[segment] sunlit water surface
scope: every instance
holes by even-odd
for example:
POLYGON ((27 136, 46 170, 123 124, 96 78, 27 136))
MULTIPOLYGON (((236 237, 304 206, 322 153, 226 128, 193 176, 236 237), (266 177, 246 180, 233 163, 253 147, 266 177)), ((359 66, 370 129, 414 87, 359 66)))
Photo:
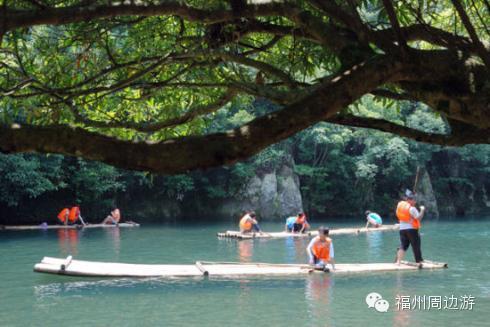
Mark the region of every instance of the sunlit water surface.
MULTIPOLYGON (((0 231, 0 326, 310 326, 490 326, 490 220, 473 220, 468 222, 440 221, 425 222, 422 233, 423 254, 426 259, 448 262, 450 269, 435 271, 391 272, 342 275, 314 274, 309 276, 283 277, 211 278, 134 279, 124 278, 111 279, 70 277, 33 273, 32 266, 44 256, 65 257, 71 253, 76 259, 101 261, 154 264, 170 263, 191 264, 196 261, 227 261, 289 263, 303 263, 307 260, 305 250, 308 240, 292 239, 257 240, 243 241, 216 239, 216 232, 236 228, 232 224, 194 225, 181 226, 154 225, 123 229, 58 231, 0 231), (409 296, 411 301, 424 296, 443 300, 442 308, 402 310, 397 306, 396 296, 409 296), (387 313, 380 313, 366 304, 365 297, 369 292, 377 292, 391 304, 387 313), (473 310, 445 310, 444 296, 457 298, 459 307, 463 296, 474 296, 473 310)), ((366 235, 346 235, 334 237, 336 261, 340 263, 392 262, 398 242, 398 232, 379 232, 366 235)), ((262 227, 269 231, 279 231, 284 226, 270 223, 262 227)), ((332 227, 356 226, 355 222, 330 223, 332 227)), ((407 258, 413 260, 412 252, 407 252, 407 258)))

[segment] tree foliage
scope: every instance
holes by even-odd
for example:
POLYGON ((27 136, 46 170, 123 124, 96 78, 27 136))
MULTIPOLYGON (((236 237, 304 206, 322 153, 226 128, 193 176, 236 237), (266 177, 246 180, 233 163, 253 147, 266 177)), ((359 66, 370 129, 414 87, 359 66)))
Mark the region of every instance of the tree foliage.
MULTIPOLYGON (((226 203, 246 203, 250 198, 248 187, 253 180, 267 173, 276 172, 284 165, 291 166, 299 178, 304 210, 314 217, 336 216, 360 214, 367 208, 381 212, 393 207, 404 188, 411 187, 417 166, 423 166, 430 173, 435 194, 440 204, 450 203, 461 210, 479 210, 477 202, 484 206, 484 201, 488 201, 490 186, 490 171, 488 167, 490 155, 490 147, 482 145, 459 148, 446 148, 418 143, 386 133, 346 127, 328 123, 320 123, 287 140, 273 146, 246 161, 227 167, 221 167, 206 171, 195 171, 185 175, 161 176, 154 174, 119 170, 103 164, 69 157, 22 155, 0 156, 0 201, 17 210, 43 202, 49 202, 49 209, 35 208, 48 211, 44 217, 55 215, 56 205, 70 205, 75 202, 81 203, 84 211, 95 215, 109 209, 110 205, 116 204, 145 218, 142 200, 151 206, 151 215, 155 215, 160 203, 171 204, 185 208, 199 208, 199 214, 207 213, 215 219, 219 218, 218 208, 226 203)), ((388 118, 394 121, 412 122, 416 125, 423 124, 429 128, 441 127, 441 118, 433 114, 424 107, 405 101, 388 118)), ((250 103, 249 111, 245 111, 239 103, 221 114, 205 132, 225 127, 230 121, 230 117, 241 116, 240 111, 261 115, 271 107, 261 100, 250 103)), ((363 114, 370 117, 378 117, 384 105, 368 97, 351 110, 362 110, 363 114)))
POLYGON ((114 1, 4 0, 0 15, 0 150, 9 153, 33 151, 66 154, 102 161, 125 168, 173 174, 201 168, 233 163, 250 157, 269 146, 323 121, 343 125, 373 128, 430 143, 450 145, 490 142, 490 126, 487 118, 490 101, 490 52, 488 46, 490 26, 490 3, 486 0, 441 0, 411 1, 373 0, 321 1, 314 0, 266 1, 162 1, 114 1), (421 122, 390 119, 403 99, 426 104, 429 112, 441 116, 441 126, 427 126, 421 122), (383 105, 378 116, 368 116, 354 107, 371 95, 383 105), (242 105, 219 130, 210 128, 223 112, 231 109, 230 103, 242 105), (249 104, 255 99, 264 99, 275 104, 257 116, 249 104))
POLYGON ((64 182, 57 177, 60 171, 60 162, 61 158, 59 156, 49 157, 42 161, 38 156, 28 155, 6 155, 0 154, 0 201, 12 206, 18 205, 22 200, 35 198, 44 193, 56 190, 67 186, 64 182))

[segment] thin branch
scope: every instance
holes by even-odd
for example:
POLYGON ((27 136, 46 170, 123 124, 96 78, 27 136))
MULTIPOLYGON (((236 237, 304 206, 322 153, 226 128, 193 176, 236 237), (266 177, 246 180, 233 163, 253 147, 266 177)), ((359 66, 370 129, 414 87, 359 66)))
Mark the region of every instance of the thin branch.
MULTIPOLYGON (((401 28, 401 32, 407 41, 415 41, 422 40, 432 44, 452 49, 456 49, 476 53, 477 51, 476 46, 471 43, 471 40, 465 37, 459 36, 431 26, 426 24, 416 24, 401 28)), ((375 31, 375 33, 377 38, 392 38, 392 31, 389 29, 375 31)))
POLYGON ((26 79, 15 86, 8 89, 6 89, 0 88, 1 93, 2 91, 2 96, 9 96, 18 91, 23 89, 24 88, 29 86, 35 80, 31 79, 26 79))
MULTIPOLYGON (((474 8, 474 12, 475 12, 477 16, 480 21, 480 22, 488 36, 490 36, 490 31, 488 27, 480 13, 479 10, 476 5, 474 0, 471 0, 472 6, 474 8)), ((490 15, 490 12, 489 13, 490 15)))
POLYGON ((427 133, 423 131, 396 124, 392 122, 382 119, 364 117, 349 115, 338 115, 326 120, 326 122, 337 124, 345 126, 367 128, 395 134, 404 137, 412 139, 419 142, 449 146, 462 146, 467 144, 490 143, 490 129, 476 129, 472 126, 465 129, 459 129, 453 128, 450 134, 427 133))
POLYGON ((389 90, 383 89, 377 89, 370 92, 373 95, 396 100, 407 101, 417 101, 417 99, 411 95, 407 93, 397 93, 389 90))
POLYGON ((116 60, 114 56, 111 51, 109 43, 109 38, 107 34, 106 33, 105 41, 104 39, 103 46, 106 52, 108 58, 112 65, 116 67, 120 65, 119 64, 116 60))
POLYGON ((244 32, 262 32, 279 36, 295 36, 303 38, 317 43, 323 39, 319 39, 305 30, 294 26, 287 26, 274 24, 263 22, 254 19, 249 21, 244 32))
POLYGON ((277 68, 270 64, 266 63, 262 61, 251 59, 247 57, 226 52, 212 52, 211 56, 220 58, 224 61, 230 61, 241 64, 247 66, 255 68, 261 71, 277 77, 287 85, 292 88, 297 87, 297 82, 290 76, 282 70, 277 68))
POLYGON ((270 41, 263 45, 259 47, 257 47, 250 45, 242 43, 238 43, 243 46, 252 48, 252 50, 248 51, 242 53, 242 55, 247 56, 255 53, 262 52, 266 51, 271 48, 279 42, 283 37, 281 36, 275 35, 270 41))
POLYGON ((214 112, 221 108, 233 99, 237 92, 231 89, 228 92, 213 103, 203 106, 198 106, 191 108, 185 113, 179 117, 167 119, 163 121, 152 123, 143 123, 129 122, 115 121, 107 122, 88 119, 79 114, 78 110, 73 105, 69 105, 71 111, 76 117, 78 122, 90 127, 103 128, 121 128, 130 129, 141 132, 155 132, 167 128, 173 127, 187 123, 200 116, 206 115, 214 112))
POLYGON ((312 5, 324 12, 330 17, 345 26, 352 29, 358 36, 362 44, 367 45, 371 42, 375 43, 383 48, 390 48, 392 47, 381 39, 377 39, 373 38, 373 34, 371 29, 364 23, 358 14, 357 11, 350 14, 346 12, 338 5, 334 1, 308 0, 312 5))
POLYGON ((401 31, 399 22, 398 20, 392 3, 391 0, 383 0, 383 4, 388 15, 389 19, 394 31, 397 38, 399 44, 401 48, 402 54, 406 55, 407 47, 406 40, 405 40, 401 31))
POLYGON ((462 22, 469 34, 473 42, 476 46, 479 54, 481 58, 484 62, 488 69, 490 70, 490 54, 478 37, 477 33, 460 1, 458 0, 451 0, 455 8, 459 15, 462 22))

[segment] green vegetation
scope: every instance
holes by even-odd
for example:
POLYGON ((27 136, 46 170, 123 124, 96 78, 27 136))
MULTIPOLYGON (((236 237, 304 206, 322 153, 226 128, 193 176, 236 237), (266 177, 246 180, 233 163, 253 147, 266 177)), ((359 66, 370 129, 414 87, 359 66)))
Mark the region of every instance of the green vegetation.
MULTIPOLYGON (((134 1, 4 0, 0 17, 0 149, 4 153, 55 153, 108 163, 122 168, 170 175, 244 161, 272 145, 285 140, 309 128, 318 131, 324 121, 339 125, 371 128, 432 144, 456 146, 490 143, 490 124, 487 118, 490 99, 490 53, 488 46, 490 23, 490 3, 486 0, 410 0, 404 1, 382 0, 263 0, 259 1, 227 0, 142 0, 134 1), (425 106, 424 113, 409 115, 421 103, 425 106), (374 108, 371 104, 374 100, 380 103, 374 108)), ((384 150, 381 142, 371 142, 377 149, 356 161, 357 186, 367 192, 374 177, 387 163, 405 167, 407 145, 393 139, 384 150)), ((330 127, 328 133, 306 132, 308 138, 319 144, 317 138, 333 137, 323 154, 342 150, 342 142, 350 138, 330 127)), ((298 155, 313 155, 313 160, 323 161, 322 153, 298 148, 298 155)), ((270 160, 280 148, 273 147, 254 160, 270 160)), ((334 166, 315 167, 318 174, 330 174, 334 166)), ((180 181, 177 194, 190 188, 191 184, 180 181)), ((314 173, 300 167, 299 171, 306 176, 314 173)))
MULTIPOLYGON (((252 177, 272 171, 284 163, 290 164, 293 157, 295 173, 299 176, 304 207, 307 212, 316 216, 349 215, 359 214, 365 207, 373 207, 385 210, 392 207, 403 187, 411 186, 417 165, 425 167, 432 177, 432 182, 436 195, 443 202, 457 201, 462 208, 472 205, 469 196, 485 196, 481 193, 490 190, 490 168, 490 146, 468 146, 461 148, 446 148, 418 143, 385 133, 362 129, 342 127, 327 123, 320 123, 289 139, 270 147, 245 162, 206 171, 196 171, 185 175, 165 176, 119 170, 105 164, 56 155, 0 155, 0 201, 5 206, 16 208, 37 204, 36 198, 52 201, 52 207, 40 207, 46 217, 52 214, 61 206, 77 202, 95 214, 108 210, 109 206, 116 203, 138 212, 139 200, 143 197, 157 206, 161 201, 199 207, 205 212, 212 212, 213 208, 231 199, 240 201, 246 198, 246 186, 252 177)), ((417 128, 438 131, 445 127, 442 120, 423 107, 417 106, 410 102, 404 102, 400 108, 393 108, 392 119, 398 119, 417 128)), ((229 110, 217 112, 220 116, 208 129, 215 130, 250 119, 248 111, 242 108, 243 104, 238 104, 229 110)), ((363 111, 364 115, 377 116, 384 105, 369 98, 350 110, 363 111)), ((259 100, 249 104, 257 116, 275 109, 268 102, 259 100)), ((475 208, 475 212, 485 208, 475 208)))
POLYGON ((114 202, 129 207, 149 201, 154 211, 142 210, 141 216, 178 216, 174 208, 192 206, 192 212, 210 213, 221 205, 236 206, 230 199, 245 203, 250 196, 247 184, 280 167, 289 166, 299 178, 306 211, 320 215, 349 214, 368 206, 390 207, 401 189, 409 185, 419 164, 428 172, 437 195, 456 205, 458 213, 464 213, 467 201, 487 207, 489 147, 474 144, 490 144, 489 106, 490 100, 490 2, 486 0, 406 0, 331 0, 252 1, 234 0, 140 0, 136 1, 6 0, 2 4, 0 19, 0 207, 3 217, 33 216, 38 211, 52 217, 57 208, 79 202, 87 210, 99 214, 114 202), (463 148, 439 148, 435 146, 467 146, 463 148))

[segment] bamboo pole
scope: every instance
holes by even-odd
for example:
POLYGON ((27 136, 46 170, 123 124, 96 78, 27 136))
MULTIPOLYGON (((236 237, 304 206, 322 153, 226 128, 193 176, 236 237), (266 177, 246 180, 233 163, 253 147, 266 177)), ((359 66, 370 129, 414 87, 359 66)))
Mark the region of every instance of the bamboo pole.
POLYGON ((195 264, 196 267, 202 272, 204 276, 208 276, 209 274, 209 273, 203 265, 202 262, 198 261, 195 264))
POLYGON ((61 271, 65 271, 67 267, 71 264, 73 258, 70 254, 70 256, 68 256, 63 264, 61 264, 60 269, 61 267, 61 271))
POLYGON ((420 171, 420 166, 417 166, 417 168, 414 184, 413 188, 413 192, 415 195, 417 191, 416 190, 418 183, 420 171))

